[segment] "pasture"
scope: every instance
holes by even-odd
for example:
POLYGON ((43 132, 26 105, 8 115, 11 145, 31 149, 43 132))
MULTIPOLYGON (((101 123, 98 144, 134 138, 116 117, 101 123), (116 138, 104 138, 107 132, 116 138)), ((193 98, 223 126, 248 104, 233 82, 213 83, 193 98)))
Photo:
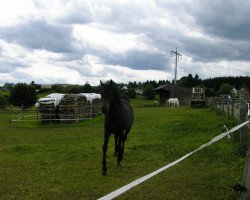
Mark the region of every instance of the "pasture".
MULTIPOLYGON (((108 176, 102 176, 102 171, 103 117, 99 116, 79 123, 65 124, 42 124, 35 122, 13 123, 10 127, 8 123, 9 113, 0 112, 0 199, 97 199, 118 188, 167 164, 183 156, 224 131, 224 124, 231 129, 237 122, 218 115, 209 109, 194 109, 182 107, 174 110, 170 108, 154 107, 140 107, 141 100, 134 100, 135 121, 127 139, 123 161, 120 168, 116 168, 116 159, 113 155, 114 151, 114 138, 111 136, 107 154, 108 176)), ((236 199, 237 193, 232 189, 235 184, 240 182, 246 159, 240 155, 237 139, 238 132, 235 132, 231 140, 226 138, 198 152, 182 162, 123 194, 117 199, 236 199)))

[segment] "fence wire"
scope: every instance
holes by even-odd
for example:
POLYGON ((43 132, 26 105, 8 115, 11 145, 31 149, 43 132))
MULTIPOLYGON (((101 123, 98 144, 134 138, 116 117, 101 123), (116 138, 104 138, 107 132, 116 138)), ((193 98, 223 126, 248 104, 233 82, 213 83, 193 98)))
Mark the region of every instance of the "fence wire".
POLYGON ((99 106, 87 105, 89 106, 82 106, 80 110, 77 106, 67 106, 62 109, 58 107, 56 107, 48 105, 49 106, 35 109, 11 109, 10 112, 10 124, 13 122, 37 121, 44 122, 76 122, 81 121, 86 119, 90 119, 97 115, 101 114, 101 107, 99 106))
MULTIPOLYGON (((228 118, 234 118, 238 120, 238 124, 242 124, 241 123, 246 121, 249 120, 249 104, 245 99, 241 97, 236 99, 223 99, 216 97, 211 97, 213 98, 209 98, 208 101, 209 106, 219 114, 223 115, 227 115, 228 118)), ((247 146, 247 126, 245 126, 240 129, 240 145, 242 148, 246 148, 247 146)))

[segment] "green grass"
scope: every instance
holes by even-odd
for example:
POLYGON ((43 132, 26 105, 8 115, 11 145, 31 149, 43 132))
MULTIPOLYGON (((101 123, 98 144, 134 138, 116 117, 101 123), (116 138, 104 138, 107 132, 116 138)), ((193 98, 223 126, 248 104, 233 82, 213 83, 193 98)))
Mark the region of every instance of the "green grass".
MULTIPOLYGON (((103 132, 103 117, 99 116, 91 120, 87 120, 79 123, 46 125, 35 122, 16 122, 9 126, 8 122, 9 114, 0 112, 0 199, 96 199, 179 158, 207 142, 215 136, 225 131, 223 124, 230 128, 236 123, 218 115, 208 109, 200 109, 182 108, 174 110, 167 108, 157 107, 139 108, 135 106, 135 121, 126 143, 124 159, 121 168, 116 168, 116 160, 113 155, 114 147, 114 138, 110 139, 107 155, 108 169, 108 176, 102 176, 101 171, 103 132)), ((243 172, 245 161, 239 154, 238 143, 233 140, 224 139, 196 153, 177 165, 167 170, 118 197, 118 199, 234 199, 238 196, 231 188, 239 182, 243 172)), ((138 100, 133 100, 132 105, 139 105, 138 100)))
POLYGON ((137 95, 136 98, 132 99, 131 102, 132 106, 135 107, 145 107, 154 106, 158 106, 159 104, 159 98, 160 97, 156 96, 155 100, 149 100, 144 97, 141 95, 137 95))

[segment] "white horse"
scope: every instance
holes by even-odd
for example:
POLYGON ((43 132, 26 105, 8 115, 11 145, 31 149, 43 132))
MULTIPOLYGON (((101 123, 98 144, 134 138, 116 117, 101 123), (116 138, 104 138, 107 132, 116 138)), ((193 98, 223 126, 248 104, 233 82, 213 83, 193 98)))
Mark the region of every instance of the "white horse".
POLYGON ((178 98, 170 98, 166 100, 165 106, 172 107, 172 108, 179 107, 179 102, 178 98))

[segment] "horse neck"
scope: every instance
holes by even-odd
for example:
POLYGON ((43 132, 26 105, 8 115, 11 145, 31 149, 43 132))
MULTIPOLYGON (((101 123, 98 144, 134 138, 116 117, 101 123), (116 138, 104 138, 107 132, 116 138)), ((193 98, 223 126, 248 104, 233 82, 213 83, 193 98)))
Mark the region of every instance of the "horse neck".
POLYGON ((111 104, 116 105, 120 105, 121 103, 121 96, 120 95, 116 90, 113 94, 113 102, 112 100, 111 104))
POLYGON ((121 99, 115 99, 110 103, 110 107, 114 109, 120 106, 121 104, 121 99))
POLYGON ((109 112, 108 110, 110 116, 116 117, 120 114, 121 102, 121 98, 120 100, 119 96, 116 96, 110 104, 109 108, 109 112))

